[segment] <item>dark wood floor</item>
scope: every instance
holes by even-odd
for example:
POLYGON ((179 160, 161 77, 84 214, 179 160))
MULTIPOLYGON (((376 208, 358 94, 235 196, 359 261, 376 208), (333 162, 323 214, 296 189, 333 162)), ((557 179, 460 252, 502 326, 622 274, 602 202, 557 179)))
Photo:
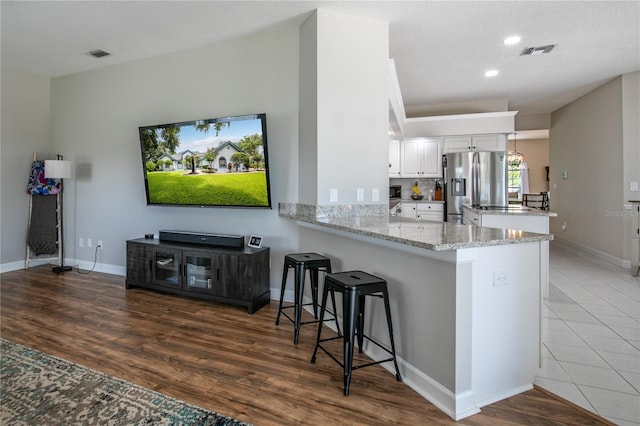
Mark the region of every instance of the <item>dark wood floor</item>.
MULTIPOLYGON (((349 397, 342 396, 342 376, 340 367, 324 354, 319 354, 316 364, 310 364, 316 329, 313 324, 302 327, 299 345, 292 344, 292 324, 286 319, 276 326, 277 303, 273 302, 253 315, 248 315, 244 309, 141 290, 124 290, 124 277, 98 273, 83 275, 71 271, 63 275, 53 275, 48 266, 0 274, 1 321, 0 328, 2 337, 226 415, 258 425, 323 425, 327 424, 354 425, 449 425, 455 422, 379 365, 355 371, 349 397)), ((483 408, 480 413, 457 423, 466 425, 558 424, 571 425, 609 424, 538 389, 528 392, 483 408)))

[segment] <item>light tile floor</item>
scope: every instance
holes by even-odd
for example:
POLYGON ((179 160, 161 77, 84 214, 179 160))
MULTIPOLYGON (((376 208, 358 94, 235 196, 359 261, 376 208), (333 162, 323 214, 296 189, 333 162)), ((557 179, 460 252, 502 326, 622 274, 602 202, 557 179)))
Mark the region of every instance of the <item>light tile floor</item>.
POLYGON ((621 268, 587 254, 569 249, 552 241, 550 251, 550 286, 549 297, 543 302, 543 357, 542 368, 538 370, 535 381, 537 385, 558 395, 619 425, 640 425, 640 278, 631 276, 629 270, 621 268))

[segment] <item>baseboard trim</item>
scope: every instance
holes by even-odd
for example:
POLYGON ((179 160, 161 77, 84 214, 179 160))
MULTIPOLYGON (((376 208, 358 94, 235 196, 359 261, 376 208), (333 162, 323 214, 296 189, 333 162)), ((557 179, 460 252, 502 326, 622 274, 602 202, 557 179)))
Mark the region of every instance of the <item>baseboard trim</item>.
POLYGON ((90 261, 70 260, 68 264, 74 265, 73 266, 74 271, 78 271, 82 273, 88 273, 88 271, 94 272, 98 272, 122 276, 126 276, 126 268, 121 266, 101 263, 96 263, 94 268, 94 262, 90 261))
POLYGON ((557 244, 577 255, 589 255, 606 262, 622 268, 630 269, 631 265, 630 260, 621 259, 604 252, 576 242, 558 238, 556 235, 551 244, 557 244))
MULTIPOLYGON (((67 259, 64 264, 72 267, 72 271, 68 272, 77 272, 79 267, 80 272, 87 273, 87 271, 105 273, 122 276, 126 276, 126 268, 122 266, 100 263, 96 263, 94 268, 94 263, 89 261, 81 261, 73 259, 67 259)), ((8 272, 25 269, 25 264, 24 260, 21 260, 0 265, 0 273, 8 272)), ((34 260, 29 262, 29 269, 45 265, 53 267, 57 266, 49 260, 34 260)))
MULTIPOLYGON (((25 269, 25 260, 17 261, 7 263, 0 265, 0 273, 10 272, 21 269, 25 269)), ((30 263, 34 267, 49 264, 50 261, 43 260, 37 261, 39 260, 30 261, 30 263)))

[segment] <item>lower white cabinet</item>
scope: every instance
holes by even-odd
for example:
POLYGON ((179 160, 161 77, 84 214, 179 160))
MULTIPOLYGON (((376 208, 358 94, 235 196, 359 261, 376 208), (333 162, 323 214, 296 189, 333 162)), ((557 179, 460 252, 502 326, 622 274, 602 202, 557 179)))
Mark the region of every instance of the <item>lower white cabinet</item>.
POLYGON ((444 219, 443 214, 444 214, 443 203, 434 203, 424 202, 422 203, 417 203, 416 214, 416 218, 420 220, 443 222, 444 219))
POLYGON ((443 222, 444 216, 443 218, 444 210, 443 211, 444 203, 416 202, 401 202, 399 216, 409 218, 422 220, 443 222))
POLYGON ((469 209, 465 208, 463 210, 463 224, 468 225, 482 226, 481 216, 469 209))
POLYGON ((632 227, 631 250, 631 274, 634 276, 640 276, 640 202, 632 202, 633 210, 633 223, 632 227))
POLYGON ((408 218, 416 219, 417 218, 417 214, 416 203, 414 202, 402 202, 400 206, 400 210, 399 214, 401 217, 408 218))

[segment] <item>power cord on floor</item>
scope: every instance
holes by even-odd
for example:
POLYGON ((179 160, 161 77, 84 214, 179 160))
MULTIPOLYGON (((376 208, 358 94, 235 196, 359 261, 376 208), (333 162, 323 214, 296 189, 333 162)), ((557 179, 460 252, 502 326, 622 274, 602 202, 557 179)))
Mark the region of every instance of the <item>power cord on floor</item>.
POLYGON ((75 265, 76 271, 81 274, 87 274, 91 273, 95 269, 97 261, 97 257, 98 249, 101 249, 102 247, 101 245, 97 245, 95 249, 93 266, 92 267, 90 270, 84 272, 80 270, 79 265, 75 265))

